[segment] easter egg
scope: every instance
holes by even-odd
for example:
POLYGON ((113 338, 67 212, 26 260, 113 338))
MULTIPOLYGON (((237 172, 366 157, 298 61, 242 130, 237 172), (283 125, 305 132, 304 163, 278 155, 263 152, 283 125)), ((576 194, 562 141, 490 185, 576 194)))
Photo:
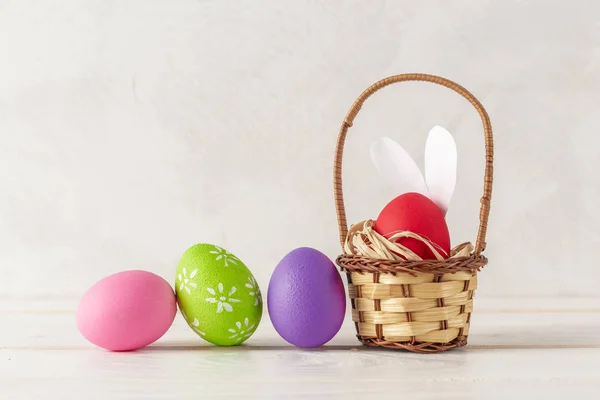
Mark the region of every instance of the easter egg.
POLYGON ((334 337, 341 327, 346 312, 346 299, 344 287, 340 275, 332 261, 325 255, 317 250, 310 248, 304 247, 295 249, 286 255, 279 263, 275 269, 270 280, 267 297, 269 315, 276 330, 283 339, 296 346, 306 348, 318 347, 326 343, 334 337))
MULTIPOLYGON (((398 232, 409 231, 419 235, 430 240, 439 253, 446 259, 450 252, 450 234, 443 213, 433 201, 419 193, 406 193, 397 197, 385 206, 379 215, 373 228, 378 233, 385 237, 389 238, 398 232)), ((396 242, 408 248, 418 255, 423 259, 437 259, 432 251, 422 242, 413 238, 397 238, 396 242)))
POLYGON ((260 323, 263 305, 260 289, 253 275, 243 262, 229 251, 211 244, 197 244, 188 249, 181 258, 177 267, 175 288, 178 304, 183 316, 190 327, 200 337, 214 344, 225 346, 239 345, 252 335, 260 323))
POLYGON ((131 270, 122 272, 106 277, 95 284, 82 296, 76 314, 76 321, 78 329, 87 340, 98 346, 109 350, 118 351, 134 350, 148 345, 156 341, 167 332, 175 317, 177 309, 175 295, 169 283, 159 276, 150 272, 138 270, 131 270))

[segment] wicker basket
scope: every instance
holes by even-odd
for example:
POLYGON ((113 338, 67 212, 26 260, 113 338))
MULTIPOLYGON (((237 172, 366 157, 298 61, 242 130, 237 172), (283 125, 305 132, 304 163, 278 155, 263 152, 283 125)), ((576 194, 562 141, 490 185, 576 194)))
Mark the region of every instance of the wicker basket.
POLYGON ((487 113, 479 101, 463 87, 449 80, 437 76, 422 74, 403 74, 386 78, 372 85, 359 96, 348 112, 341 127, 336 148, 334 170, 334 189, 340 239, 343 250, 348 236, 348 229, 342 191, 342 155, 347 132, 365 101, 377 91, 391 84, 406 81, 422 81, 434 83, 452 89, 470 102, 478 112, 482 120, 485 137, 485 152, 486 158, 483 195, 481 199, 480 220, 478 233, 473 252, 440 261, 434 260, 413 261, 370 258, 346 252, 337 258, 337 265, 347 274, 353 321, 356 327, 358 339, 365 345, 409 350, 414 352, 433 353, 466 345, 473 305, 473 295, 477 285, 477 273, 488 261, 482 254, 486 245, 485 240, 492 188, 493 162, 493 141, 491 124, 487 113))

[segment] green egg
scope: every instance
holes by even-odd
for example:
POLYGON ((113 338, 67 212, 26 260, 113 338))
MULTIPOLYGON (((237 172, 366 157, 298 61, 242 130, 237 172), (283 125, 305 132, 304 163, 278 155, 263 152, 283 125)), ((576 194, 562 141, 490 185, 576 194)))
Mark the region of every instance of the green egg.
POLYGON ((249 338, 259 325, 262 315, 263 303, 260 289, 253 275, 243 262, 233 254, 222 248, 211 244, 197 244, 186 250, 179 262, 177 269, 175 286, 178 304, 183 316, 190 327, 200 337, 216 345, 225 346, 239 345, 249 338))

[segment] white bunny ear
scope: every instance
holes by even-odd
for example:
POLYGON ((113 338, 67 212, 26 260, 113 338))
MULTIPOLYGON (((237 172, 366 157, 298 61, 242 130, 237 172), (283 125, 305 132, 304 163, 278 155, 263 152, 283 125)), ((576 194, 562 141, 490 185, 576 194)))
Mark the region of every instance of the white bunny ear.
POLYGON ((445 215, 447 211, 456 184, 457 164, 457 153, 455 141, 450 133, 445 129, 439 126, 435 126, 430 131, 427 140, 425 150, 425 174, 427 186, 429 190, 431 199, 435 202, 445 215))
POLYGON ((416 192, 429 197, 429 192, 423 178, 422 173, 410 155, 396 142, 386 137, 383 137, 374 142, 371 146, 370 151, 372 160, 379 173, 388 184, 396 190, 399 194, 409 192, 416 192))

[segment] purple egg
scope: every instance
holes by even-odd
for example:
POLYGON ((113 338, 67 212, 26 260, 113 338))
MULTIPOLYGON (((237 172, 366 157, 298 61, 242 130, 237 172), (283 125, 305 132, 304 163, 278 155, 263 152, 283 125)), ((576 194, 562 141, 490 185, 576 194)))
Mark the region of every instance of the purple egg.
POLYGON ((268 289, 267 301, 270 318, 276 330, 283 339, 296 346, 307 348, 317 347, 326 343, 334 337, 342 325, 346 309, 346 295, 340 274, 333 263, 327 256, 315 249, 304 247, 295 249, 286 255, 277 266, 271 277, 268 289))

